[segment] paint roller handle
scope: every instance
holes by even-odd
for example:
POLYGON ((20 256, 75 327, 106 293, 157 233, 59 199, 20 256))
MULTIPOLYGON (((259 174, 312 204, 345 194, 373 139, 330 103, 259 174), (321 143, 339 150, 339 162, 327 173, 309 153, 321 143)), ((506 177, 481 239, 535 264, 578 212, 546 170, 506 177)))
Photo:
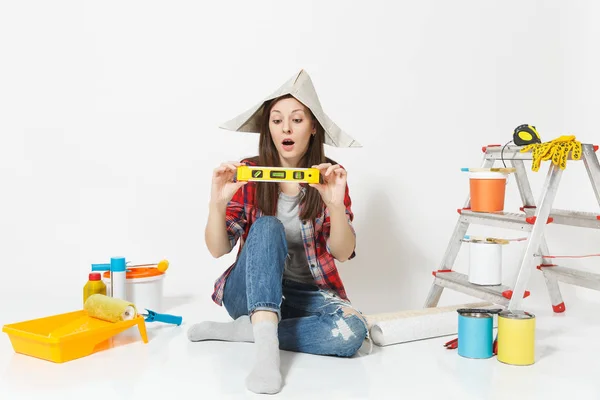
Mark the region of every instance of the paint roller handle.
POLYGON ((148 313, 145 319, 146 322, 161 322, 170 324, 181 325, 182 321, 182 317, 168 314, 163 314, 157 313, 151 310, 145 309, 148 313))
POLYGON ((109 264, 93 264, 91 265, 92 269, 92 271, 109 271, 111 267, 111 264, 107 263, 109 264))

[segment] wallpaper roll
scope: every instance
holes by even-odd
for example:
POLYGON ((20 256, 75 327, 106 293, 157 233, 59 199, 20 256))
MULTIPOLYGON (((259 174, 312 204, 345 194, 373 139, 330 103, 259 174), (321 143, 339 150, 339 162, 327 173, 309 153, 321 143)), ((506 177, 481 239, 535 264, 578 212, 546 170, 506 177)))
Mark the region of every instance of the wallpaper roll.
MULTIPOLYGON (((384 346, 432 338, 450 335, 457 334, 458 330, 458 315, 456 310, 463 308, 497 309, 501 307, 488 302, 480 302, 450 306, 409 310, 392 313, 387 313, 367 315, 367 319, 371 337, 374 343, 379 346, 384 346)), ((497 316, 494 314, 494 327, 497 327, 497 316)))
POLYGON ((89 316, 110 322, 117 322, 134 319, 137 315, 137 311, 134 304, 117 298, 115 298, 100 294, 94 294, 87 299, 84 305, 84 309, 88 314, 89 316))

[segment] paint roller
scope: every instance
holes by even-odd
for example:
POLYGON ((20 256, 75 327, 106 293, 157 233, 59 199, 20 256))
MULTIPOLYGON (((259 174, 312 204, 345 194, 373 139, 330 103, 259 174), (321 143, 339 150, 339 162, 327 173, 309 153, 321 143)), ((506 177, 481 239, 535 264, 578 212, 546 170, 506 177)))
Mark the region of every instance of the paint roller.
POLYGON ((90 317, 114 323, 133 319, 140 315, 144 317, 146 322, 161 322, 170 324, 181 325, 182 321, 182 317, 173 315, 157 313, 151 310, 146 309, 147 313, 140 313, 133 303, 117 298, 111 297, 101 294, 90 295, 84 304, 84 309, 90 317))
MULTIPOLYGON (((369 328, 370 336, 375 344, 382 347, 390 345, 446 336, 457 334, 458 328, 456 311, 460 309, 496 309, 498 306, 488 302, 481 302, 442 307, 428 308, 389 313, 375 314, 366 316, 369 328)), ((495 327, 498 321, 494 321, 495 327)))
POLYGON ((124 300, 100 294, 90 295, 84 304, 84 309, 90 317, 114 323, 134 319, 138 314, 137 310, 134 304, 124 300))

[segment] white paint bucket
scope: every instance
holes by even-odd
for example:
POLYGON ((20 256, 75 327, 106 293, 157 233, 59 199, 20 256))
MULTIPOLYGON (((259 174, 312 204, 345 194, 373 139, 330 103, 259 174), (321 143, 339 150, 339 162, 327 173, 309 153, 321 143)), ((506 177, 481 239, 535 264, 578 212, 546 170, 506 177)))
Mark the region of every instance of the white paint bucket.
MULTIPOLYGON (((140 313, 145 313, 147 309, 159 313, 163 313, 163 285, 165 273, 159 271, 155 268, 132 268, 127 270, 126 275, 126 300, 134 304, 140 313)), ((110 274, 108 271, 103 274, 103 280, 107 287, 107 295, 111 297, 110 282, 110 274)))
POLYGON ((480 285, 500 285, 502 281, 502 245, 496 243, 475 242, 470 243, 469 262, 469 271, 468 278, 470 283, 480 285))

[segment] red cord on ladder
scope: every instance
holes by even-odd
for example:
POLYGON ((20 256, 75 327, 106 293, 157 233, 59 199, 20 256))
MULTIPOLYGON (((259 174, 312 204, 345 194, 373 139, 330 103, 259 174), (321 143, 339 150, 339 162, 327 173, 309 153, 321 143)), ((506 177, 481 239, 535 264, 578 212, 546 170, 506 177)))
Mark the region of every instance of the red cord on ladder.
POLYGON ((561 256, 543 255, 540 257, 552 259, 561 258, 579 258, 596 257, 600 257, 600 254, 587 254, 589 255, 570 256, 565 255, 561 256))

